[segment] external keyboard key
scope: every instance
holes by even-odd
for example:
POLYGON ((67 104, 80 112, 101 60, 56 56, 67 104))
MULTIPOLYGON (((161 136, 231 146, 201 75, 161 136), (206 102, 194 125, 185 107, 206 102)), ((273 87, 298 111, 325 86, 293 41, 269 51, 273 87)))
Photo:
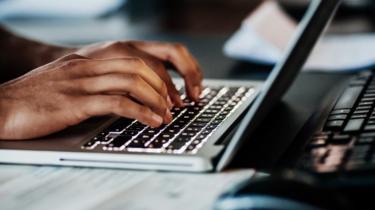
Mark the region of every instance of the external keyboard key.
POLYGON ((332 139, 329 140, 329 143, 334 144, 348 144, 351 140, 352 139, 350 135, 346 135, 336 134, 338 135, 334 135, 332 138, 332 139))
POLYGON ((367 131, 375 131, 375 125, 369 125, 365 126, 364 130, 367 131))
POLYGON ((361 80, 355 80, 350 82, 350 86, 362 86, 366 85, 367 81, 361 80))
POLYGON ((357 106, 357 111, 361 110, 365 110, 369 112, 371 111, 371 106, 359 106, 358 108, 357 106))
POLYGON ((349 115, 343 114, 339 115, 333 115, 329 117, 329 121, 340 120, 346 120, 348 116, 349 115))
POLYGON ((372 98, 364 98, 360 101, 363 102, 374 102, 375 101, 375 97, 370 97, 372 98))
POLYGON ((311 148, 316 148, 326 146, 326 141, 325 139, 321 139, 317 138, 318 139, 314 139, 309 143, 308 147, 311 148))
POLYGON ((363 119, 351 119, 347 124, 345 128, 344 127, 344 132, 359 132, 361 129, 363 125, 365 120, 363 119))
POLYGON ((375 132, 371 132, 369 133, 364 133, 359 136, 361 137, 374 137, 375 139, 375 132))
POLYGON ((345 91, 338 101, 335 106, 335 110, 338 109, 349 109, 353 108, 354 105, 364 88, 363 86, 354 86, 356 87, 351 87, 345 90, 345 91))
POLYGON ((333 111, 332 110, 331 115, 338 115, 345 114, 349 114, 351 110, 349 109, 338 109, 333 111))
POLYGON ((375 103, 373 102, 362 102, 358 105, 361 106, 371 106, 375 103))
POLYGON ((333 121, 329 121, 326 125, 326 129, 341 129, 344 124, 344 121, 342 120, 337 120, 333 121))
POLYGON ((358 114, 360 115, 356 114, 358 115, 353 115, 352 114, 351 119, 366 119, 367 117, 367 115, 365 114, 358 114))
POLYGON ((372 94, 364 94, 364 98, 370 98, 375 97, 375 94, 371 93, 372 94))
POLYGON ((353 113, 355 115, 367 114, 371 111, 369 110, 358 110, 353 113))
POLYGON ((360 145, 373 144, 375 140, 373 137, 359 137, 357 141, 356 142, 357 145, 360 145))

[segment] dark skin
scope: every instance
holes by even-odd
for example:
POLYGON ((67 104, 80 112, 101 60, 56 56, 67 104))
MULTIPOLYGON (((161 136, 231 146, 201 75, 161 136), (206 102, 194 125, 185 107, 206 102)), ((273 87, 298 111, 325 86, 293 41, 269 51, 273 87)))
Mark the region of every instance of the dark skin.
POLYGON ((185 46, 177 43, 145 42, 141 41, 121 41, 100 43, 80 48, 73 48, 53 46, 19 37, 0 27, 0 64, 2 85, 0 83, 0 139, 17 140, 41 137, 77 124, 93 116, 114 115, 135 119, 154 128, 173 120, 169 110, 174 106, 182 106, 183 104, 177 91, 165 67, 166 62, 172 64, 185 81, 187 95, 194 100, 197 101, 202 90, 202 73, 196 60, 190 53, 185 46))

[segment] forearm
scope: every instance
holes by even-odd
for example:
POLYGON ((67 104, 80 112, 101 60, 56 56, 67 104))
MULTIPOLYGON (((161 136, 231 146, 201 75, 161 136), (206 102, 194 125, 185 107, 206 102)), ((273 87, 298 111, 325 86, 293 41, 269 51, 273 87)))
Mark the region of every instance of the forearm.
POLYGON ((20 37, 8 31, 0 26, 0 47, 1 45, 0 54, 0 82, 4 82, 17 77, 24 74, 29 71, 37 67, 45 64, 74 50, 73 48, 69 48, 58 46, 50 45, 35 41, 20 37))

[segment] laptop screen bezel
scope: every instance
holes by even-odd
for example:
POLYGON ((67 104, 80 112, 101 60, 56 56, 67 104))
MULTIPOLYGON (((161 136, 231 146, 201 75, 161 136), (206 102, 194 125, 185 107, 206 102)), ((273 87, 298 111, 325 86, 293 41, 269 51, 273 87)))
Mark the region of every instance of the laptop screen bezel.
POLYGON ((260 93, 241 122, 232 139, 226 147, 216 167, 216 171, 220 171, 228 165, 244 141, 245 141, 251 136, 277 102, 278 103, 290 87, 305 63, 314 47, 336 12, 342 0, 311 0, 308 8, 298 27, 297 31, 291 41, 283 59, 276 65, 263 85, 260 93))

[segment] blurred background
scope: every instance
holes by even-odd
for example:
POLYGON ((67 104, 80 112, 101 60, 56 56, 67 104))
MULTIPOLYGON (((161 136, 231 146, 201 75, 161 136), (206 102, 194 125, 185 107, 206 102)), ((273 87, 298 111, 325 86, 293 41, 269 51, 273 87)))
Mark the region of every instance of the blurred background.
MULTIPOLYGON (((240 26, 242 21, 262 0, 134 0, 69 0, 60 1, 40 0, 0 0, 0 21, 12 29, 24 35, 50 42, 66 44, 81 44, 105 40, 124 39, 134 39, 155 38, 155 34, 162 35, 216 36, 228 36, 240 26)), ((338 32, 371 30, 375 18, 374 14, 375 10, 374 1, 370 0, 347 0, 340 14, 341 20, 344 24, 337 23, 338 32)), ((281 0, 280 3, 292 14, 297 18, 306 4, 307 0, 281 0)))
MULTIPOLYGON (((243 69, 244 67, 236 61, 227 57, 223 53, 223 45, 235 31, 239 29, 243 21, 263 0, 65 0, 61 1, 41 0, 0 0, 0 23, 18 33, 31 38, 55 44, 74 45, 80 45, 109 40, 152 40, 180 42, 186 45, 198 59, 204 71, 205 76, 217 78, 240 77, 235 71, 228 71, 228 69, 243 69)), ((349 33, 374 31, 375 15, 375 0, 346 0, 329 31, 333 33, 349 33)), ((297 20, 305 10, 307 0, 280 0, 279 3, 297 20)), ((259 67, 252 65, 248 68, 255 69, 259 67)), ((270 69, 260 65, 259 69, 270 69)), ((250 70, 247 74, 253 74, 250 70)))

